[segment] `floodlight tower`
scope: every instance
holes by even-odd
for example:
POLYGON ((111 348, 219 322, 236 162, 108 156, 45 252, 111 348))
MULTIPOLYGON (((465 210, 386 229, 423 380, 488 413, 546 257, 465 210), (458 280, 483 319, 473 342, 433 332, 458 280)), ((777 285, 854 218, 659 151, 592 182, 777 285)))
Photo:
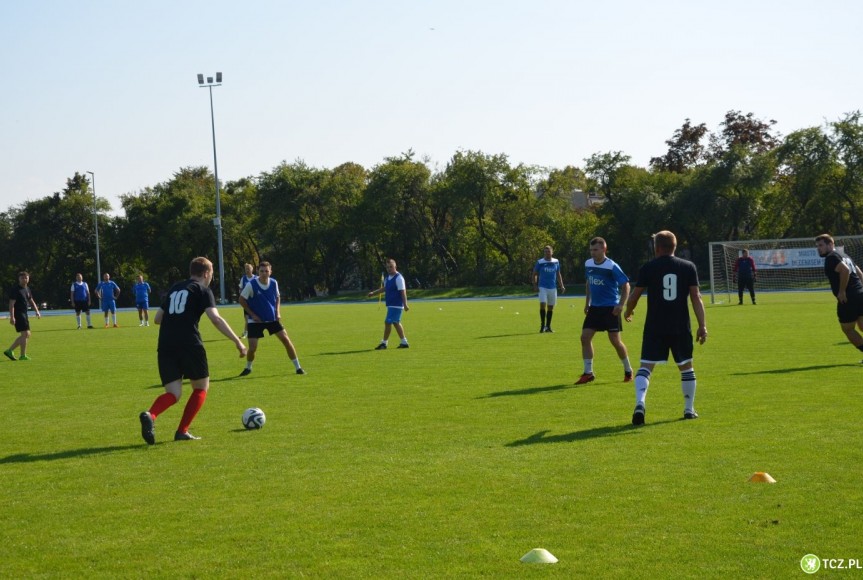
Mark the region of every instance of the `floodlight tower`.
POLYGON ((91 177, 91 181, 93 192, 93 210, 94 224, 95 240, 96 256, 97 278, 96 284, 100 284, 101 280, 100 250, 99 247, 98 220, 97 213, 97 201, 95 183, 95 176, 93 171, 86 171, 91 177))
POLYGON ((224 304, 227 302, 225 292, 224 262, 223 249, 223 234, 222 230, 220 196, 220 189, 217 160, 212 88, 215 86, 221 86, 222 80, 222 73, 217 71, 215 81, 212 76, 206 77, 206 82, 203 74, 197 74, 198 83, 200 88, 208 88, 210 100, 212 136, 213 144, 215 189, 216 203, 216 216, 213 222, 217 232, 218 250, 218 260, 220 293, 220 298, 219 303, 224 304))

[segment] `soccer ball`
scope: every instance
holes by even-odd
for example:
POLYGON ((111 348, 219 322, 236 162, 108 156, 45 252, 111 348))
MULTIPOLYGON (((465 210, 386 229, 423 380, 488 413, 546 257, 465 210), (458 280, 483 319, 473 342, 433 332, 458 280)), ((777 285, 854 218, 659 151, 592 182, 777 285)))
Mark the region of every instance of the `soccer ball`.
POLYGON ((243 426, 247 429, 259 429, 263 427, 266 421, 266 417, 263 411, 259 408, 249 408, 243 413, 242 418, 243 426))

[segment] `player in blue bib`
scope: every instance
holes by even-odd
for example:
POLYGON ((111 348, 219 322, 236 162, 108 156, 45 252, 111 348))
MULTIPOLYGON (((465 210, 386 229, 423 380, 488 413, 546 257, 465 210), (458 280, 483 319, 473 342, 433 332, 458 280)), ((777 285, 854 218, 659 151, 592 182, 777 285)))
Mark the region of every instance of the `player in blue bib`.
POLYGON ((142 275, 137 275, 137 282, 133 287, 134 294, 139 317, 139 326, 149 326, 149 316, 148 312, 149 308, 149 295, 151 291, 150 285, 144 281, 142 275))
POLYGON ((533 267, 531 277, 535 292, 537 292, 540 304, 540 316, 541 322, 540 333, 552 333, 551 322, 554 308, 556 304, 558 284, 561 293, 565 293, 565 289, 558 259, 553 258, 553 248, 549 245, 544 248, 544 257, 538 260, 533 267))
POLYGON ((586 298, 584 310, 585 316, 582 329, 581 340, 584 371, 575 384, 586 384, 596 379, 593 370, 594 349, 591 341, 596 332, 607 332, 609 340, 614 347, 624 367, 624 382, 633 381, 633 373, 626 347, 619 336, 622 330, 621 313, 628 298, 630 289, 629 280, 618 264, 606 256, 607 246, 606 241, 600 237, 594 237, 589 243, 591 258, 585 261, 586 279, 586 298))
POLYGON ((305 374, 304 370, 300 365, 296 350, 280 320, 280 296, 277 281, 271 277, 272 268, 269 262, 260 262, 258 270, 258 276, 250 281, 240 294, 239 301, 248 316, 248 336, 249 344, 246 367, 239 375, 244 376, 251 374, 259 339, 263 338, 265 329, 271 335, 275 334, 285 347, 288 355, 295 368, 296 374, 305 374))
MULTIPOLYGON (((254 268, 252 264, 246 263, 244 266, 244 275, 240 278, 239 285, 239 292, 241 293, 250 282, 257 277, 254 273, 254 268)), ((244 329, 241 338, 247 338, 248 334, 248 318, 244 315, 244 329)))
POLYGON ((90 312, 91 297, 89 287, 87 283, 83 281, 82 273, 78 273, 75 280, 70 287, 70 300, 76 313, 77 328, 81 330, 81 313, 84 312, 86 314, 87 328, 93 329, 90 312))
POLYGON ((375 349, 384 351, 388 346, 388 339, 394 327, 400 339, 399 349, 410 348, 401 321, 403 312, 409 311, 405 279, 397 270, 397 265, 394 259, 389 259, 386 264, 387 274, 381 287, 368 293, 369 298, 377 294, 384 293, 387 310, 387 315, 385 321, 385 328, 382 340, 375 349))

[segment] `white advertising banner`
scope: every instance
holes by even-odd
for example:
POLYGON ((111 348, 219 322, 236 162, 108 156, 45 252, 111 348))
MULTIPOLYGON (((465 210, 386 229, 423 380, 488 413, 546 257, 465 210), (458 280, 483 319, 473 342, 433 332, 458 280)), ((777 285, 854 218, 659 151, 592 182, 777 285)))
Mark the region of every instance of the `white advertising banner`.
MULTIPOLYGON (((819 268, 823 268, 824 260, 818 253, 816 248, 785 248, 766 250, 750 250, 750 255, 756 263, 756 270, 766 269, 819 268)), ((844 252, 844 247, 837 246, 836 249, 840 252, 844 252)))

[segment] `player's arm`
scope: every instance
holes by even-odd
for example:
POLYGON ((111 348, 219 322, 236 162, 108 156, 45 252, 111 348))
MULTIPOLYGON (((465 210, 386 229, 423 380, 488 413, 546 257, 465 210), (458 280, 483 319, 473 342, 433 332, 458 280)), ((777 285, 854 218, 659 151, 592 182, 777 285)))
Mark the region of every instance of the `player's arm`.
POLYGON ((232 341, 239 352, 241 358, 246 356, 247 348, 240 339, 234 332, 229 325, 220 315, 216 307, 206 308, 206 313, 209 319, 216 328, 225 336, 232 341))
POLYGON ((558 283, 560 290, 561 293, 565 293, 565 289, 564 282, 562 276, 562 274, 560 270, 558 270, 557 275, 558 283))
POLYGON ((530 279, 535 291, 538 290, 538 281, 539 275, 536 266, 534 266, 534 267, 531 271, 530 279))
POLYGON ((241 294, 238 299, 238 301, 246 314, 250 318, 256 322, 261 322, 260 318, 255 314, 249 305, 245 297, 241 294))
POLYGON ((15 325, 15 315, 14 311, 15 301, 16 300, 10 299, 9 304, 9 320, 10 324, 15 325))
POLYGON ((756 278, 756 267, 754 259, 750 256, 749 258, 752 274, 753 282, 756 278))
POLYGON ((613 308, 613 316, 619 316, 623 310, 627 303, 630 291, 630 286, 628 281, 619 285, 620 295, 620 299, 618 305, 613 308))
POLYGON ((698 285, 697 286, 690 286, 689 289, 691 303, 699 326, 696 335, 696 339, 699 344, 704 344, 707 338, 706 319, 705 309, 698 285))
POLYGON ((588 280, 585 284, 585 300, 584 313, 586 314, 588 313, 591 301, 590 288, 590 281, 588 280))
POLYGON ((41 319, 41 314, 38 308, 36 303, 31 294, 29 300, 30 304, 31 304, 36 315, 38 319, 41 319))
POLYGON ((408 312, 409 308, 407 298, 407 294, 406 289, 402 289, 400 292, 401 297, 403 304, 404 310, 408 312))
POLYGON ((75 304, 74 297, 74 290, 70 290, 70 305, 71 303, 74 308, 74 302, 75 304))
POLYGON ((631 322, 633 313, 641 296, 645 289, 645 287, 634 286, 626 302, 626 309, 623 315, 626 322, 631 322))
POLYGON ((113 296, 115 300, 118 298, 121 292, 121 291, 118 285, 115 284, 114 290, 113 292, 113 296))
POLYGON ((839 274, 839 282, 837 296, 838 301, 844 304, 847 302, 847 297, 846 292, 848 283, 850 279, 850 270, 844 262, 840 260, 835 269, 835 272, 839 274))
POLYGON ((164 315, 164 310, 160 307, 157 311, 154 318, 154 322, 156 325, 160 325, 163 319, 164 315))

